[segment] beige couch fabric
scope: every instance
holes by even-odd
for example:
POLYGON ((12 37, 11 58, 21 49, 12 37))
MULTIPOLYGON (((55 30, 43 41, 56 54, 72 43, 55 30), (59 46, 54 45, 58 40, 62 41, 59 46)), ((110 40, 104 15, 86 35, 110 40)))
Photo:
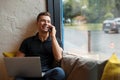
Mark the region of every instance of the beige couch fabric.
POLYGON ((62 65, 61 65, 64 70, 65 70, 66 76, 66 80, 100 80, 101 78, 102 73, 105 65, 107 61, 108 60, 98 60, 81 56, 76 56, 68 53, 64 53, 64 56, 62 61, 62 65))

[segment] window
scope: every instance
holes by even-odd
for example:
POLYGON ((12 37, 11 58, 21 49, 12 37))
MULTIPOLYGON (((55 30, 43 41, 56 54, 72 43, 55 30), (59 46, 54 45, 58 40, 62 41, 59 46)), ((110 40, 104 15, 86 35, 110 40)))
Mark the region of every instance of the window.
POLYGON ((62 33, 63 29, 62 31, 63 25, 62 26, 63 23, 62 18, 63 14, 62 16, 63 13, 62 6, 63 8, 62 4, 62 0, 46 0, 47 7, 47 11, 49 11, 51 15, 52 23, 53 24, 55 25, 57 32, 57 37, 59 37, 63 42, 63 35, 62 37, 63 33, 62 35, 63 31, 62 33))
POLYGON ((119 47, 120 41, 120 28, 119 30, 120 25, 119 20, 120 22, 120 14, 119 16, 120 10, 120 1, 118 0, 46 0, 48 7, 47 5, 47 9, 52 15, 52 23, 56 26, 57 32, 57 36, 59 36, 63 41, 64 45, 64 49, 65 51, 69 51, 75 53, 83 53, 81 54, 90 53, 97 53, 106 55, 110 55, 115 52, 116 53, 120 56, 119 54, 120 52, 120 45, 119 47), (64 26, 62 25, 64 22, 64 26))
POLYGON ((64 19, 64 46, 65 50, 75 53, 96 53, 107 55, 110 55, 115 52, 116 53, 120 56, 120 26, 119 22, 120 18, 120 1, 118 0, 63 0, 63 8, 64 16, 63 21, 64 19))

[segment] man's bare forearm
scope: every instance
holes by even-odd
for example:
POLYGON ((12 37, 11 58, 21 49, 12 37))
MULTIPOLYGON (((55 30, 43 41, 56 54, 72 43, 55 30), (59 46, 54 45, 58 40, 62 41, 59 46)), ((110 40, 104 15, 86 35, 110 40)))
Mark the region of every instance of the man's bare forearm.
POLYGON ((19 50, 16 54, 16 57, 24 57, 26 55, 20 51, 19 50))
POLYGON ((57 37, 52 37, 52 48, 54 57, 56 61, 60 61, 62 58, 62 52, 63 50, 58 43, 58 42, 56 38, 57 37))

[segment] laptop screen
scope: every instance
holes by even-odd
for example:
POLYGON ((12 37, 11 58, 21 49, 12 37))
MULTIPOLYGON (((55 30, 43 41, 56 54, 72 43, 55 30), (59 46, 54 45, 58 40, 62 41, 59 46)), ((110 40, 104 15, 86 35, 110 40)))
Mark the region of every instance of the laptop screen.
POLYGON ((40 57, 15 57, 11 58, 5 57, 4 59, 6 68, 9 76, 13 76, 16 77, 14 76, 23 77, 41 77, 42 76, 41 67, 40 57))

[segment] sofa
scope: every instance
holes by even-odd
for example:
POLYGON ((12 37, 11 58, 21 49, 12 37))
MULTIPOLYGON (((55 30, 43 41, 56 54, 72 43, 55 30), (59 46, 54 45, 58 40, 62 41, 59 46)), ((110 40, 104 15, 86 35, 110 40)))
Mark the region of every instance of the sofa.
MULTIPOLYGON (((110 72, 106 73, 108 74, 113 73, 112 76, 112 79, 107 79, 108 78, 102 79, 101 79, 103 75, 104 72, 105 74, 106 63, 108 66, 109 58, 111 56, 106 56, 98 54, 78 54, 67 52, 63 52, 63 58, 61 62, 61 66, 64 70, 66 75, 66 79, 64 80, 116 80, 120 80, 120 74, 117 74, 120 73, 120 65, 120 61, 116 63, 119 63, 119 64, 113 65, 111 66, 116 66, 119 68, 116 70, 119 70, 119 72, 117 71, 119 73, 115 74, 117 78, 117 79, 115 77, 113 74, 114 74, 112 70, 114 70, 114 68, 111 68, 110 72)), ((10 53, 6 53, 6 54, 3 55, 7 57, 9 55, 5 55, 8 54, 9 54, 10 57, 14 56, 13 54, 11 55, 10 53)), ((0 80, 13 80, 14 78, 5 79, 3 78, 1 79, 0 80)), ((109 75, 107 75, 108 77, 109 78, 109 75)), ((6 71, 5 69, 4 71, 6 71)), ((115 63, 115 60, 114 61, 115 63)), ((106 77, 106 74, 105 75, 106 77)))
POLYGON ((84 55, 76 55, 66 52, 65 52, 63 56, 62 64, 61 65, 64 70, 66 74, 66 80, 101 80, 101 77, 105 66, 108 60, 107 56, 106 58, 102 58, 101 60, 102 55, 101 57, 99 56, 98 58, 98 55, 88 55, 90 54, 84 55))

